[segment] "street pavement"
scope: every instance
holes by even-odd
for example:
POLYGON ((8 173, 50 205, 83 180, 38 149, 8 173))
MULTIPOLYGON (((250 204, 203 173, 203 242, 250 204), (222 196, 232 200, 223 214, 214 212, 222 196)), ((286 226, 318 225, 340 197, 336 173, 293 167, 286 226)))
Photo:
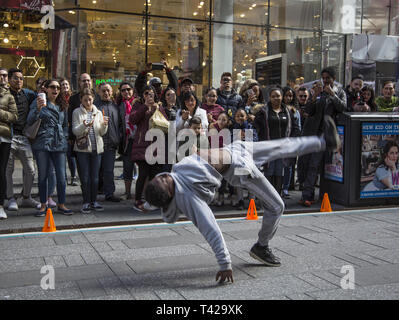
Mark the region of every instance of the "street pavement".
MULTIPOLYGON (((373 209, 327 213, 289 214, 288 208, 270 245, 274 252, 282 261, 282 266, 277 268, 263 266, 249 256, 249 250, 256 240, 262 217, 258 208, 259 220, 251 221, 244 219, 246 212, 218 209, 214 215, 219 218, 229 214, 231 219, 217 219, 233 260, 234 284, 218 285, 215 281, 218 266, 211 248, 191 222, 181 221, 175 224, 160 223, 160 215, 157 211, 146 214, 135 212, 131 207, 131 202, 105 204, 106 211, 85 215, 79 212, 70 217, 54 213, 57 233, 40 233, 45 218, 33 217, 34 210, 25 208, 16 213, 8 213, 9 219, 0 221, 0 257, 0 300, 84 299, 105 300, 257 300, 270 299, 286 300, 341 299, 399 299, 399 208, 373 209), (46 276, 54 274, 54 289, 45 286, 52 283, 46 276), (99 228, 105 225, 113 227, 99 228)), ((80 187, 68 187, 68 205, 78 211, 81 205, 80 187)), ((118 193, 122 193, 121 181, 117 180, 118 193)), ((117 164, 116 175, 121 172, 121 164, 117 164)), ((291 199, 292 210, 299 210, 291 199)))
POLYGON ((218 268, 213 252, 195 227, 190 222, 180 222, 172 225, 158 224, 115 227, 111 229, 73 230, 47 233, 0 235, 0 300, 35 299, 166 300, 234 300, 293 299, 297 300, 326 299, 399 299, 399 209, 381 209, 377 211, 372 210, 322 214, 284 215, 277 232, 270 244, 274 253, 283 260, 281 268, 265 267, 249 256, 248 252, 256 239, 262 218, 252 221, 241 218, 218 220, 232 258, 234 274, 234 284, 219 285, 214 281, 218 268), (51 273, 41 270, 45 265, 54 269, 54 289, 47 289, 43 277, 51 273))

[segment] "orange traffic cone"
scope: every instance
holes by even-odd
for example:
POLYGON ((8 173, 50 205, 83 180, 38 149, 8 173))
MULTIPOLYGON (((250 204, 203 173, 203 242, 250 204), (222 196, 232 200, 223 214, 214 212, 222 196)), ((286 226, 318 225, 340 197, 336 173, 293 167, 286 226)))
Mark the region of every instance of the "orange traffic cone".
POLYGON ((320 212, 332 212, 332 209, 330 203, 329 198, 327 193, 325 193, 323 197, 323 202, 322 200, 321 208, 320 212))
POLYGON ((46 214, 44 225, 42 229, 42 232, 55 232, 56 230, 56 229, 52 212, 53 211, 49 208, 48 207, 46 214), (48 225, 50 222, 50 226, 48 225))
POLYGON ((247 213, 246 219, 249 220, 257 220, 258 218, 257 212, 254 199, 251 199, 250 202, 249 207, 247 213))

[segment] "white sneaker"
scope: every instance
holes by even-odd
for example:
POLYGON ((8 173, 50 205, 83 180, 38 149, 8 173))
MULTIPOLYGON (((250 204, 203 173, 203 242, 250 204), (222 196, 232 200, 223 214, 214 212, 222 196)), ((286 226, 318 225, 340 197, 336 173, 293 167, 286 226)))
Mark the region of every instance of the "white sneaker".
POLYGON ((9 198, 8 205, 7 209, 10 211, 18 211, 18 205, 15 199, 13 198, 11 198, 10 200, 9 198))
POLYGON ((57 205, 55 201, 50 197, 46 203, 49 208, 55 208, 57 205))
POLYGON ((31 197, 29 198, 23 198, 21 202, 21 207, 37 208, 40 203, 32 198, 31 197))
POLYGON ((7 216, 5 211, 4 210, 3 206, 0 206, 0 219, 7 219, 7 216))
POLYGON ((143 205, 143 208, 148 211, 153 211, 159 209, 158 207, 153 206, 146 201, 143 205))

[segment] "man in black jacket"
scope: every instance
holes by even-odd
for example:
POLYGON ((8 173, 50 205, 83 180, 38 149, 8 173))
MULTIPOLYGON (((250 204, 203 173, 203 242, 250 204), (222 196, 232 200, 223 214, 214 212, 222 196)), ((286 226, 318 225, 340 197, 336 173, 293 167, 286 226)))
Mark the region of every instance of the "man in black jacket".
POLYGON ((101 83, 99 87, 99 92, 100 100, 96 106, 99 111, 103 112, 104 116, 109 117, 108 128, 107 133, 103 136, 104 146, 104 152, 101 158, 101 163, 99 179, 99 188, 103 187, 103 191, 106 201, 119 202, 121 198, 114 196, 115 189, 114 176, 114 170, 116 150, 118 149, 123 133, 123 126, 122 119, 119 112, 118 106, 114 103, 112 93, 113 91, 111 86, 107 83, 101 83))
POLYGON ((238 107, 242 105, 243 101, 241 96, 233 89, 233 85, 232 76, 230 72, 224 72, 221 77, 220 86, 217 90, 218 97, 216 103, 222 106, 228 114, 231 119, 236 111, 238 107))
MULTIPOLYGON (((306 112, 309 116, 305 121, 302 133, 303 136, 319 135, 323 133, 324 115, 330 115, 335 121, 338 115, 346 110, 346 95, 343 89, 334 84, 336 76, 334 68, 328 67, 323 69, 321 74, 323 83, 319 82, 313 87, 314 94, 309 100, 306 106, 306 112)), ((298 162, 303 169, 303 173, 305 178, 304 185, 300 202, 303 206, 310 207, 315 201, 314 197, 315 185, 324 153, 318 152, 299 157, 298 162)))
POLYGON ((350 113, 355 111, 353 107, 358 103, 361 102, 361 96, 360 92, 362 88, 364 83, 363 79, 364 79, 362 75, 358 75, 353 77, 350 83, 346 88, 345 91, 347 98, 347 109, 350 113))

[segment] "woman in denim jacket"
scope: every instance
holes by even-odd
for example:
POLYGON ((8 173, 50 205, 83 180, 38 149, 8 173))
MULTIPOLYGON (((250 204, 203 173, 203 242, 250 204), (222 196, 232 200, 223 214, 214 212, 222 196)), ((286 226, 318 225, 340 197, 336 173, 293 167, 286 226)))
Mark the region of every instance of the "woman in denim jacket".
POLYGON ((32 149, 35 154, 38 170, 38 181, 41 206, 39 213, 35 215, 40 217, 46 215, 46 203, 48 196, 48 188, 47 184, 48 172, 48 167, 52 161, 56 172, 58 203, 58 211, 65 215, 72 215, 72 211, 65 206, 66 194, 66 158, 68 131, 67 104, 60 94, 60 83, 55 79, 49 79, 44 85, 46 92, 46 100, 39 97, 32 102, 27 120, 27 125, 32 125, 36 120, 41 119, 41 124, 35 139, 32 143, 32 149))

